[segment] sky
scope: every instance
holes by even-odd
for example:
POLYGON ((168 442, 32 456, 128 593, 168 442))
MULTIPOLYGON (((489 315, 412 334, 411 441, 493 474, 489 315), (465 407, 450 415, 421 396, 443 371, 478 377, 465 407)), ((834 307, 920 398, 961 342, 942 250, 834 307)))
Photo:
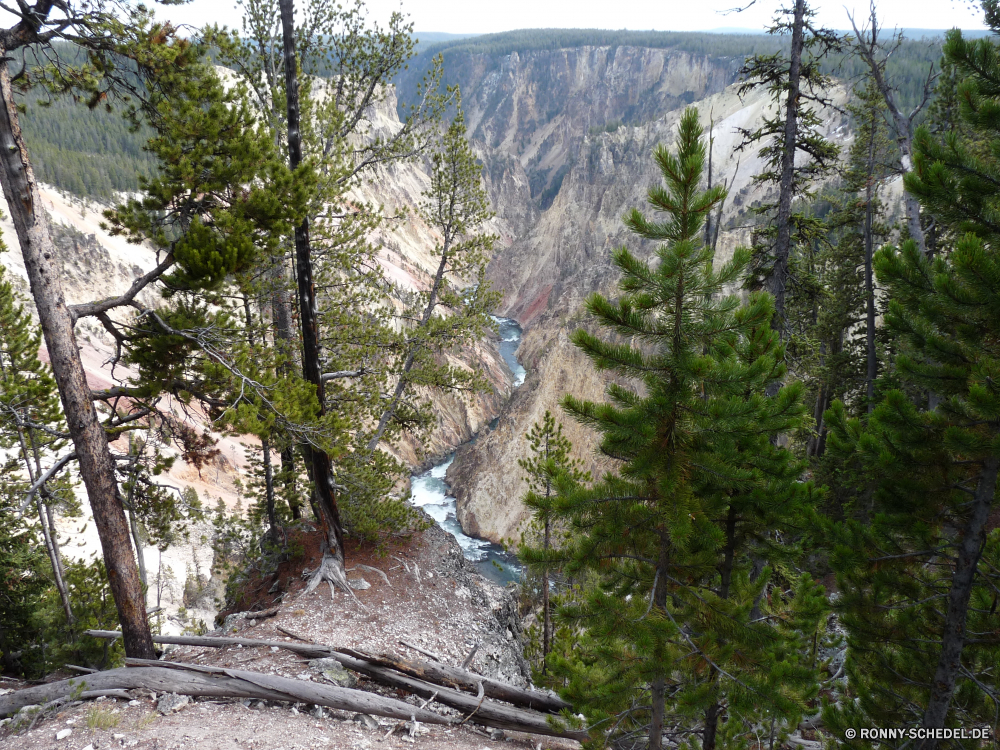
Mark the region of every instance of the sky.
MULTIPOLYGON (((400 9, 411 18, 416 32, 488 33, 527 28, 595 28, 610 29, 692 31, 733 27, 763 30, 780 4, 780 0, 758 0, 742 12, 726 12, 738 5, 746 5, 749 0, 404 0, 365 0, 370 19, 384 24, 392 12, 400 9)), ((970 0, 875 0, 880 22, 885 27, 944 29, 955 27, 966 29, 984 29, 982 12, 977 2, 970 0)), ((218 23, 238 28, 240 16, 233 0, 194 0, 189 5, 166 7, 160 14, 174 22, 198 26, 208 23, 218 23)), ((811 0, 821 25, 837 29, 849 29, 847 10, 853 11, 859 20, 868 16, 868 0, 811 0)))

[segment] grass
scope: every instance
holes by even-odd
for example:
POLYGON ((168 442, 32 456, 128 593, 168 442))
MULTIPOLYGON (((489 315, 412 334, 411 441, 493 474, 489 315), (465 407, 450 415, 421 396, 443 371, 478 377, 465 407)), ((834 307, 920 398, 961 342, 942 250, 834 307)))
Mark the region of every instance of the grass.
POLYGON ((94 704, 89 707, 86 714, 86 724, 89 729, 101 729, 106 730, 118 726, 120 719, 120 715, 116 710, 100 705, 94 704))
POLYGON ((134 728, 136 730, 142 730, 149 726, 156 719, 157 715, 155 711, 150 711, 136 721, 134 728))

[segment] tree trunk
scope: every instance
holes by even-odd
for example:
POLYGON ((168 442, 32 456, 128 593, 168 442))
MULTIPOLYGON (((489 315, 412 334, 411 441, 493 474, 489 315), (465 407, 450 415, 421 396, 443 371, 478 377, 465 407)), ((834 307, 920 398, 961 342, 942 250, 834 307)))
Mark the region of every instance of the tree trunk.
MULTIPOLYGON (((910 121, 893 106, 891 109, 893 113, 893 119, 901 152, 901 159, 904 172, 911 172, 913 168, 912 163, 912 135, 910 121)), ((907 229, 910 236, 917 244, 922 253, 927 254, 926 241, 920 220, 920 204, 917 198, 904 190, 904 201, 907 223, 907 229)))
POLYGON ((75 621, 71 606, 71 602, 65 582, 59 553, 54 536, 54 527, 50 528, 46 515, 46 510, 40 497, 36 497, 36 503, 44 541, 50 560, 53 569, 55 584, 61 600, 68 624, 73 625, 75 621))
MULTIPOLYGON (((281 371, 286 374, 292 372, 293 355, 297 348, 297 343, 294 332, 292 310, 286 294, 286 273, 283 254, 277 258, 269 274, 273 288, 270 295, 275 347, 283 358, 281 371)), ((294 466, 294 449, 291 444, 281 450, 281 470, 286 497, 293 521, 301 518, 301 506, 296 498, 296 482, 294 466)))
MULTIPOLYGON (((653 680, 651 687, 651 715, 648 750, 661 750, 665 713, 665 696, 666 680, 662 675, 653 680)), ((661 531, 661 538, 659 558, 657 565, 657 573, 654 583, 655 587, 652 594, 654 606, 665 613, 667 602, 667 583, 669 579, 669 541, 666 537, 666 532, 661 531)))
MULTIPOLYGON (((867 65, 891 115, 901 156, 901 164, 904 174, 913 170, 912 155, 913 119, 921 110, 928 99, 930 92, 929 87, 934 78, 929 77, 925 83, 924 100, 908 117, 897 106, 894 94, 884 73, 884 63, 876 59, 878 24, 874 2, 871 7, 871 21, 870 38, 863 36, 854 23, 853 16, 850 20, 858 42, 856 48, 867 65)), ((908 232, 924 255, 927 251, 925 236, 920 221, 920 204, 916 197, 904 191, 904 202, 908 232)))
POLYGON ((302 516, 301 504, 296 495, 296 484, 294 475, 295 471, 295 456, 294 447, 288 446, 281 451, 281 469, 286 496, 286 500, 293 520, 299 520, 302 516))
POLYGON ((6 50, 0 50, 0 144, 0 179, 19 242, 54 375, 57 382, 65 414, 101 543, 110 586, 124 635, 125 650, 129 656, 153 658, 154 650, 146 614, 141 582, 132 552, 128 529, 106 436, 90 397, 90 393, 74 334, 72 317, 66 305, 42 202, 21 132, 8 69, 6 50))
MULTIPOLYGON (((736 544, 736 527, 737 519, 734 506, 730 505, 726 521, 726 545, 724 551, 723 563, 720 568, 720 583, 719 598, 727 600, 730 591, 736 544)), ((718 681, 719 677, 718 669, 712 666, 709 679, 713 686, 714 700, 706 711, 702 750, 715 750, 717 742, 717 733, 720 710, 718 681)))
POLYGON ((110 670, 33 687, 0 697, 0 716, 11 716, 24 705, 39 704, 88 691, 143 688, 158 693, 169 693, 220 698, 229 697, 246 697, 264 700, 308 703, 336 709, 406 720, 414 716, 422 723, 451 724, 454 720, 390 697, 384 697, 363 691, 273 675, 230 669, 223 669, 193 665, 187 670, 184 665, 150 661, 148 665, 110 670))
MULTIPOLYGON (((542 591, 543 599, 543 674, 546 673, 546 659, 551 649, 551 623, 549 571, 547 565, 543 570, 542 591)), ((551 522, 546 514, 544 529, 544 548, 547 553, 550 547, 550 538, 551 522)))
POLYGON ((795 0, 794 16, 789 68, 780 178, 774 268, 768 280, 768 289, 774 297, 775 303, 774 327, 784 337, 785 302, 791 239, 791 210, 794 186, 794 163, 797 145, 797 126, 799 107, 801 61, 804 45, 804 26, 805 0, 795 0))
MULTIPOLYGON (((810 437, 807 446, 807 456, 814 457, 822 455, 821 446, 824 428, 823 417, 826 408, 827 394, 827 386, 825 382, 820 381, 819 389, 816 396, 816 400, 814 410, 815 434, 810 437)), ((822 367, 825 354, 825 342, 821 342, 820 347, 820 366, 822 367)))
MULTIPOLYGON (((404 395, 408 383, 407 377, 415 363, 416 357, 419 352, 419 344, 414 343, 406 358, 398 381, 389 405, 381 416, 375 432, 367 445, 367 449, 370 453, 374 451, 381 440, 404 395)), ((450 258, 450 252, 452 236, 446 234, 443 242, 441 259, 428 297, 428 301, 418 326, 418 330, 426 327, 432 316, 437 304, 438 296, 450 258)))
POLYGON ((139 574, 144 592, 148 587, 148 580, 140 530, 135 518, 135 512, 130 510, 128 514, 130 529, 134 545, 139 574))
MULTIPOLYGON (((296 269, 302 339, 302 362, 304 378, 315 386, 321 417, 325 412, 324 385, 321 376, 319 349, 319 323, 312 269, 308 219, 295 228, 294 236, 296 259, 296 269)), ((330 552, 340 563, 344 562, 343 532, 336 495, 331 461, 324 451, 307 444, 303 447, 311 467, 319 517, 330 552)), ((286 88, 289 164, 294 171, 301 163, 302 159, 299 92, 295 43, 293 0, 278 0, 281 18, 286 88)))
MULTIPOLYGON (((46 494, 45 487, 40 487, 36 494, 36 504, 43 537, 53 570, 54 579, 69 625, 73 625, 75 620, 67 587, 65 583, 65 575, 57 540, 54 520, 51 508, 45 500, 46 494)), ((33 485, 37 477, 41 475, 40 456, 30 431, 26 434, 19 424, 17 428, 19 442, 29 480, 33 485), (29 438, 35 462, 35 471, 32 470, 31 460, 28 454, 28 442, 29 438)))
MULTIPOLYGON (((710 119, 710 128, 708 142, 708 158, 707 181, 706 190, 710 191, 712 187, 713 172, 714 130, 714 115, 710 119)), ((705 246, 712 246, 713 239, 712 220, 712 212, 708 211, 705 218, 704 239, 705 246)))
MULTIPOLYGON (((554 694, 527 688, 519 688, 504 682, 440 662, 428 662, 406 659, 390 654, 373 655, 352 649, 337 649, 321 644, 288 642, 218 636, 171 636, 153 635, 154 643, 219 648, 234 646, 284 649, 308 659, 348 657, 352 669, 366 673, 365 669, 385 667, 424 681, 476 693, 481 685, 485 696, 534 710, 556 714, 573 707, 554 694)), ((85 635, 111 640, 121 636, 117 631, 87 630, 85 635)))
MULTIPOLYGON (((929 702, 922 721, 922 728, 943 728, 961 668, 961 658, 965 639, 969 603, 985 541, 987 524, 996 490, 1000 458, 992 456, 985 461, 978 480, 969 518, 960 540, 957 558, 948 597, 941 651, 932 684, 929 702)), ((938 740, 928 739, 918 746, 922 750, 934 750, 938 740)))

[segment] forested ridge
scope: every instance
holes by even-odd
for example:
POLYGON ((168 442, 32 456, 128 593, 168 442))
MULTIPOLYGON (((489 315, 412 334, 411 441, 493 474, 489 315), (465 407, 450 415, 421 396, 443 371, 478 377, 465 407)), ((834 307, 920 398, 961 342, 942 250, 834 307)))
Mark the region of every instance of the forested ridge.
MULTIPOLYGON (((0 691, 3 738, 30 732, 78 702, 140 690, 315 706, 391 717, 417 743, 419 722, 457 728, 467 723, 623 750, 748 748, 976 748, 996 745, 1000 722, 1000 522, 1000 221, 1000 41, 955 30, 932 42, 909 41, 880 27, 877 6, 846 35, 818 26, 814 2, 795 0, 777 9, 768 36, 533 30, 455 40, 418 52, 412 27, 399 12, 383 27, 368 24, 363 3, 243 0, 243 28, 182 36, 140 4, 70 6, 38 0, 0 40, 0 177, 13 227, 6 252, 20 252, 31 296, 0 275, 0 666, 17 689, 0 691), (500 387, 483 362, 495 349, 501 293, 491 287, 487 269, 522 240, 491 203, 490 144, 471 143, 458 78, 474 57, 635 45, 728 58, 740 99, 756 107, 724 156, 702 108, 670 104, 668 138, 646 155, 657 177, 620 218, 624 244, 596 243, 613 272, 545 293, 572 297, 574 308, 538 318, 569 346, 601 390, 583 394, 561 380, 551 402, 532 401, 534 426, 514 435, 506 411, 488 428, 524 445, 523 458, 499 469, 523 477, 524 495, 494 501, 528 509, 518 540, 505 540, 524 566, 518 583, 492 601, 454 560, 442 581, 405 552, 434 522, 411 502, 411 468, 401 450, 440 430, 442 399, 463 408, 500 387), (186 611, 211 596, 250 625, 329 595, 331 612, 368 614, 354 570, 389 584, 389 551, 404 587, 491 608, 498 639, 516 651, 521 684, 469 668, 483 639, 459 665, 407 640, 398 642, 431 662, 315 642, 285 628, 282 641, 226 637, 186 611), (106 201, 103 232, 144 246, 145 265, 119 263, 118 292, 67 304, 65 253, 96 254, 95 239, 51 222, 38 181, 106 201), (236 668, 156 660, 161 644, 257 649, 236 668), (163 553, 188 544, 211 554, 187 569, 180 606, 166 613, 163 553), (285 649, 313 660, 298 680, 254 669, 261 655, 285 649), (736 175, 719 166, 748 153, 755 164, 745 206, 730 206, 736 175), (101 555, 81 562, 66 552, 85 532, 67 532, 66 519, 96 528, 101 555), (407 80, 405 118, 384 126, 391 85, 409 66, 423 70, 407 80), (193 476, 229 471, 236 502, 198 492, 193 476), (416 185, 411 205, 385 210, 378 191, 416 185), (589 431, 595 456, 583 456, 563 429, 571 421, 589 431), (40 51, 50 63, 19 72, 10 68, 18 50, 40 51), (851 135, 830 123, 835 76, 851 135), (64 668, 87 674, 82 680, 43 679, 64 668)), ((620 142, 617 123, 580 133, 600 149, 620 142)), ((551 217, 559 182, 524 215, 551 217)), ((1000 0, 980 1, 987 26, 1000 34, 1000 0)), ((537 381, 507 402, 541 399, 537 381)), ((629 163, 605 159, 606 173, 629 163)))
MULTIPOLYGON (((139 187, 139 176, 149 176, 156 167, 156 159, 143 148, 150 134, 147 129, 132 130, 119 114, 100 106, 89 109, 70 99, 31 88, 24 96, 26 135, 40 180, 77 196, 104 202, 110 201, 116 192, 135 192, 139 187)), ((779 36, 704 33, 542 29, 515 31, 456 40, 420 42, 413 65, 414 72, 437 54, 444 55, 445 80, 458 80, 467 55, 505 56, 510 54, 587 46, 627 46, 672 49, 693 54, 742 59, 755 54, 774 53, 788 43, 779 36)), ((893 57, 888 70, 900 92, 902 106, 913 108, 919 101, 929 64, 940 58, 941 50, 939 40, 907 40, 893 57)), ((863 66, 851 55, 833 55, 823 62, 825 72, 840 79, 855 80, 863 73, 863 66)), ((398 79, 404 82, 400 98, 402 106, 415 94, 410 76, 398 79)))

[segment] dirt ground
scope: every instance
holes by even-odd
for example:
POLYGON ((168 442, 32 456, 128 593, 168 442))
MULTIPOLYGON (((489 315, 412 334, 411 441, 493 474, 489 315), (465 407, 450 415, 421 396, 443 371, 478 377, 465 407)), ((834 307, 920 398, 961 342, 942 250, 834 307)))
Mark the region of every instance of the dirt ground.
MULTIPOLYGON (((461 550, 450 535, 435 526, 377 557, 348 557, 349 580, 364 579, 371 587, 355 591, 357 601, 340 592, 332 600, 326 584, 307 595, 297 570, 284 571, 287 586, 278 615, 258 621, 250 615, 230 617, 222 634, 275 641, 293 641, 281 628, 307 640, 330 645, 425 658, 399 642, 405 640, 439 656, 446 663, 461 664, 474 646, 479 646, 470 667, 481 673, 526 685, 527 668, 520 654, 520 623, 512 593, 493 585, 466 566, 461 550), (361 562, 386 572, 388 584, 377 573, 350 567, 361 562)), ((296 750, 310 748, 339 748, 353 750, 418 746, 427 750, 487 750, 491 748, 575 750, 577 742, 513 733, 505 735, 467 724, 459 727, 419 725, 412 738, 405 726, 385 737, 397 721, 378 717, 378 729, 366 725, 360 716, 299 704, 228 700, 194 700, 175 713, 161 714, 149 691, 133 691, 131 701, 108 699, 86 702, 41 719, 30 729, 10 723, 0 729, 0 748, 98 750, 113 748, 227 750, 296 750), (72 731, 66 738, 55 739, 66 728, 72 731)), ((301 657, 281 649, 168 647, 164 659, 224 666, 308 680, 322 680, 301 657)), ((419 704, 419 699, 360 679, 357 687, 419 704)), ((308 568, 318 564, 318 548, 308 549, 301 563, 308 568)), ((455 717, 451 709, 432 704, 429 708, 455 717)), ((25 685, 4 680, 0 688, 16 689, 25 685)), ((271 595, 253 602, 257 609, 265 608, 271 595)))

